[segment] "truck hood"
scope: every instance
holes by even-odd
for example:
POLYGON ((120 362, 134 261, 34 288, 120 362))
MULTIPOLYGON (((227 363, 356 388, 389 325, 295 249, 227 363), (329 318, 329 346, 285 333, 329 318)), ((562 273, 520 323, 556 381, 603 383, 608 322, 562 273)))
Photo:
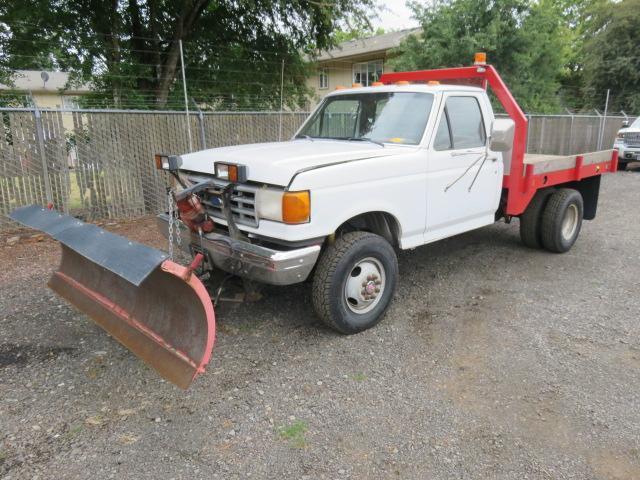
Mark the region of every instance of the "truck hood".
POLYGON ((368 142, 310 139, 299 139, 283 142, 260 143, 217 148, 181 155, 182 161, 180 169, 209 174, 214 174, 214 162, 222 162, 246 165, 248 180, 268 184, 286 186, 297 172, 349 161, 397 155, 407 151, 407 146, 386 145, 382 146, 368 142))

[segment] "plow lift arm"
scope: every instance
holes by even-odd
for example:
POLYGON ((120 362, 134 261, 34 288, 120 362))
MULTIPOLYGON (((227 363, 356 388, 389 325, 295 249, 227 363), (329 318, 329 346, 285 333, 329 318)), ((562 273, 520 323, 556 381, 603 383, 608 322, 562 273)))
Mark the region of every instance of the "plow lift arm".
POLYGON ((35 205, 16 209, 9 217, 26 226, 45 232, 62 244, 62 262, 48 282, 49 287, 83 312, 167 380, 182 388, 186 389, 197 375, 203 372, 211 356, 215 337, 215 316, 210 296, 202 283, 193 272, 202 257, 198 256, 188 268, 171 261, 164 252, 132 241, 67 215, 35 205))

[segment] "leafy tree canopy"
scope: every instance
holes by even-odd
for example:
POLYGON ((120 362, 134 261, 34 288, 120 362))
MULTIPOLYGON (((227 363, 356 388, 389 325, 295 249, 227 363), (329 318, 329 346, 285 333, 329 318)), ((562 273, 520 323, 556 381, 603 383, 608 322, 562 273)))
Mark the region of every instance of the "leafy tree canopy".
POLYGON ((560 4, 552 0, 541 0, 536 2, 525 0, 453 0, 426 5, 413 2, 411 6, 422 27, 421 35, 407 38, 398 50, 394 66, 398 70, 408 70, 454 66, 469 65, 476 51, 486 51, 490 63, 496 65, 525 111, 540 112, 557 112, 560 108, 560 99, 558 95, 569 52, 568 29, 564 21, 560 4))
POLYGON ((94 106, 109 105, 146 108, 178 106, 182 95, 179 40, 183 41, 189 95, 202 104, 227 108, 239 107, 250 108, 273 107, 279 103, 281 67, 285 63, 285 96, 287 103, 293 106, 305 99, 305 54, 331 46, 334 41, 333 32, 347 25, 368 25, 368 17, 374 10, 374 0, 333 0, 329 2, 313 0, 293 0, 285 2, 273 0, 32 0, 28 2, 1 2, 0 7, 0 81, 7 81, 11 69, 60 69, 74 72, 74 83, 90 83, 94 91, 85 101, 94 106))
POLYGON ((603 94, 607 89, 611 89, 610 110, 623 110, 635 113, 640 112, 640 0, 623 0, 619 2, 597 2, 587 13, 590 19, 584 30, 585 41, 582 51, 584 66, 583 73, 586 97, 589 105, 600 108, 604 101, 603 94))

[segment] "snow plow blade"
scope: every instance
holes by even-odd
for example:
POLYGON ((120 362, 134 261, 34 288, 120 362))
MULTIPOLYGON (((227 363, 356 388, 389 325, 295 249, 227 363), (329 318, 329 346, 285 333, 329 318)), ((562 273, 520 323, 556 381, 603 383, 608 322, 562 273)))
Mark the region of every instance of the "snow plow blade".
POLYGON ((58 270, 54 272, 48 283, 49 287, 88 316, 167 380, 182 388, 186 389, 209 361, 215 337, 215 320, 212 302, 204 286, 189 268, 170 261, 164 252, 132 241, 66 215, 37 206, 18 208, 10 217, 22 224, 49 234, 62 245, 62 259, 58 270))

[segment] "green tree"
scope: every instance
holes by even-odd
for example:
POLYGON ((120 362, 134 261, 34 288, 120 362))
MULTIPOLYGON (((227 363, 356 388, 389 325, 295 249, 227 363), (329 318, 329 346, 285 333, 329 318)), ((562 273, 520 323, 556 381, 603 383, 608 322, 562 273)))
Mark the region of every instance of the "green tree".
POLYGON ((490 63, 497 67, 523 108, 531 112, 550 112, 559 110, 560 101, 557 95, 567 55, 566 40, 567 33, 560 14, 560 6, 554 0, 542 0, 535 2, 524 0, 453 0, 424 6, 413 1, 411 7, 422 28, 420 36, 412 36, 405 40, 400 47, 394 65, 397 70, 408 70, 469 65, 476 51, 486 51, 490 63))
POLYGON ((57 68, 72 71, 76 83, 90 83, 95 93, 87 100, 94 105, 109 104, 128 106, 170 106, 181 98, 179 40, 183 41, 189 94, 204 104, 243 107, 275 106, 279 101, 281 64, 286 63, 285 94, 290 105, 303 101, 306 93, 305 81, 306 69, 305 54, 332 45, 332 32, 351 19, 367 19, 374 0, 334 0, 327 2, 312 0, 294 0, 285 2, 274 0, 237 1, 233 0, 33 0, 29 2, 0 2, 0 74, 6 79, 11 70, 16 68, 37 69, 57 68))
POLYGON ((335 44, 337 44, 348 41, 353 40, 365 38, 373 36, 382 35, 387 33, 384 28, 380 27, 374 30, 365 26, 366 27, 354 28, 347 30, 336 30, 332 35, 335 44))
POLYGON ((608 1, 596 3, 590 11, 591 21, 585 30, 586 38, 583 49, 585 97, 591 107, 602 108, 605 101, 605 93, 607 89, 611 90, 610 110, 625 110, 631 112, 640 112, 640 0, 623 0, 619 2, 608 1))

